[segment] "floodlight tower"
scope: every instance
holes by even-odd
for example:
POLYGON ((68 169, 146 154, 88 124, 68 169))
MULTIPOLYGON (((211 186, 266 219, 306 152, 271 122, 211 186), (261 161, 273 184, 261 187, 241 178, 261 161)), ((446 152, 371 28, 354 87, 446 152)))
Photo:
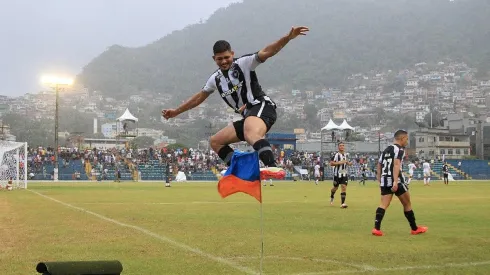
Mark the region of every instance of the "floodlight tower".
POLYGON ((58 181, 58 167, 59 169, 58 160, 58 137, 59 115, 59 91, 64 88, 72 86, 74 82, 72 78, 66 78, 55 76, 43 76, 40 81, 45 85, 46 85, 55 90, 55 98, 56 96, 55 105, 55 162, 54 177, 54 181, 58 181))

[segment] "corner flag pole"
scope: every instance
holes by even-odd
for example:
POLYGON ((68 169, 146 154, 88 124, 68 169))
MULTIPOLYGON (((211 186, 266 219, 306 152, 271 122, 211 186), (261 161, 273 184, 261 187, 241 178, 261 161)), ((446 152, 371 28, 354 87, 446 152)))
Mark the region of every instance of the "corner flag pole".
MULTIPOLYGON (((263 273, 263 267, 264 249, 264 235, 263 230, 264 226, 263 217, 263 202, 261 202, 260 205, 260 230, 261 238, 260 236, 261 242, 261 248, 260 263, 259 274, 262 275, 263 273)), ((260 180, 260 188, 262 188, 262 183, 260 180)), ((261 201, 262 199, 262 193, 261 195, 261 201)))

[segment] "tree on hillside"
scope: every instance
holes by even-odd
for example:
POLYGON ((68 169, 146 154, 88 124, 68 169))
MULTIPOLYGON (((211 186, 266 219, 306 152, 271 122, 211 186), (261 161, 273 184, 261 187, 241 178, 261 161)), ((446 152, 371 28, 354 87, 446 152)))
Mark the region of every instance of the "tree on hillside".
POLYGON ((192 148, 182 143, 176 143, 174 144, 170 144, 165 148, 174 150, 178 149, 190 148, 192 148))
POLYGON ((319 127, 320 125, 320 120, 317 115, 318 113, 318 109, 315 105, 311 104, 305 104, 303 111, 306 116, 306 120, 307 124, 310 129, 315 129, 319 127))
POLYGON ((27 142, 29 146, 54 146, 54 120, 44 120, 38 121, 34 120, 28 116, 17 114, 12 113, 8 113, 3 115, 2 119, 4 123, 9 125, 11 134, 15 136, 18 142, 27 142))
POLYGON ((433 111, 424 116, 424 121, 428 127, 437 127, 442 126, 441 122, 443 118, 443 116, 437 111, 433 111), (432 117, 431 119, 431 115, 432 113, 432 117))
POLYGON ((139 136, 135 138, 131 141, 131 142, 135 144, 137 148, 141 148, 139 149, 153 147, 155 139, 151 137, 147 136, 139 136))
POLYGON ((375 121, 376 123, 380 123, 380 122, 388 119, 386 112, 384 108, 377 107, 373 112, 375 115, 375 121))

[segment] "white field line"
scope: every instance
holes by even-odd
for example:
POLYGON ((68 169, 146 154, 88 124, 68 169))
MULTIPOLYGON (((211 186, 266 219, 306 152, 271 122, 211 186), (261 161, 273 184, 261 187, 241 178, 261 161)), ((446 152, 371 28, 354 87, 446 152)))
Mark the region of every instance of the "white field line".
MULTIPOLYGON (((373 272, 407 271, 410 270, 430 270, 450 268, 462 268, 469 267, 486 265, 490 265, 490 261, 475 262, 457 263, 448 263, 437 265, 404 266, 400 267, 384 268, 378 268, 373 266, 360 264, 353 264, 342 261, 333 260, 329 259, 321 259, 294 257, 268 256, 265 256, 266 259, 278 259, 282 260, 303 261, 311 261, 319 263, 334 263, 340 265, 348 266, 356 269, 339 270, 320 272, 295 273, 290 275, 318 275, 341 274, 355 274, 373 272)), ((254 259, 258 259, 258 257, 234 257, 231 259, 243 259, 247 260, 254 259)))
POLYGON ((357 273, 378 272, 386 272, 397 271, 420 270, 430 270, 452 268, 462 268, 469 267, 486 265, 490 265, 490 261, 484 261, 482 262, 478 262, 456 263, 449 263, 438 265, 429 265, 411 266, 407 266, 388 268, 377 268, 361 270, 342 270, 326 272, 299 273, 293 274, 289 275, 318 275, 341 274, 357 273))
MULTIPOLYGON (((331 263, 343 266, 347 266, 359 269, 355 271, 364 270, 369 270, 376 269, 375 267, 367 265, 361 264, 357 264, 347 263, 343 261, 334 260, 330 259, 322 259, 310 258, 292 257, 270 256, 266 256, 263 258, 268 259, 275 259, 293 261, 308 261, 320 263, 331 263)), ((244 260, 258 259, 258 257, 234 257, 231 259, 246 259, 244 260)))
POLYGON ((185 244, 176 241, 165 236, 154 233, 144 228, 133 225, 128 224, 115 220, 94 212, 87 210, 83 208, 72 205, 42 194, 35 191, 28 190, 40 196, 68 207, 94 216, 105 221, 118 225, 122 227, 130 228, 137 231, 154 238, 172 245, 183 250, 196 254, 203 257, 225 265, 229 266, 235 269, 243 272, 247 274, 258 274, 258 273, 249 268, 241 266, 234 262, 230 260, 217 256, 207 253, 199 249, 191 247, 185 244))

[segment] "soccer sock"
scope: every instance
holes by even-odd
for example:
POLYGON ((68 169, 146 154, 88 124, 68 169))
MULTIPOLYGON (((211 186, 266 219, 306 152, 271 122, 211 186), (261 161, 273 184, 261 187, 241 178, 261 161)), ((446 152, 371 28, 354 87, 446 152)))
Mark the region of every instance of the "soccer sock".
POLYGON ((379 207, 376 209, 375 222, 375 226, 374 224, 375 229, 380 230, 381 224, 382 221, 385 214, 385 209, 379 207))
POLYGON ((230 165, 231 159, 233 155, 234 151, 230 146, 226 145, 219 150, 218 155, 229 167, 230 165))
POLYGON ((427 183, 427 179, 425 177, 424 179, 424 185, 428 184, 427 183))
POLYGON ((258 152, 260 160, 264 163, 265 166, 270 167, 276 167, 276 165, 274 157, 270 143, 266 140, 262 139, 253 144, 253 148, 258 152))
POLYGON ((346 197, 346 192, 342 192, 341 195, 341 204, 344 204, 346 197))
POLYGON ((409 210, 411 211, 405 211, 404 214, 408 221, 412 230, 417 230, 418 227, 417 226, 415 220, 415 218, 413 210, 409 210))
POLYGON ((431 183, 430 182, 430 178, 427 178, 427 184, 431 183))
POLYGON ((408 184, 410 184, 410 183, 412 179, 413 178, 409 178, 408 180, 408 184))
POLYGON ((330 196, 331 200, 332 202, 334 200, 334 196, 336 192, 337 191, 331 191, 331 198, 330 196))

